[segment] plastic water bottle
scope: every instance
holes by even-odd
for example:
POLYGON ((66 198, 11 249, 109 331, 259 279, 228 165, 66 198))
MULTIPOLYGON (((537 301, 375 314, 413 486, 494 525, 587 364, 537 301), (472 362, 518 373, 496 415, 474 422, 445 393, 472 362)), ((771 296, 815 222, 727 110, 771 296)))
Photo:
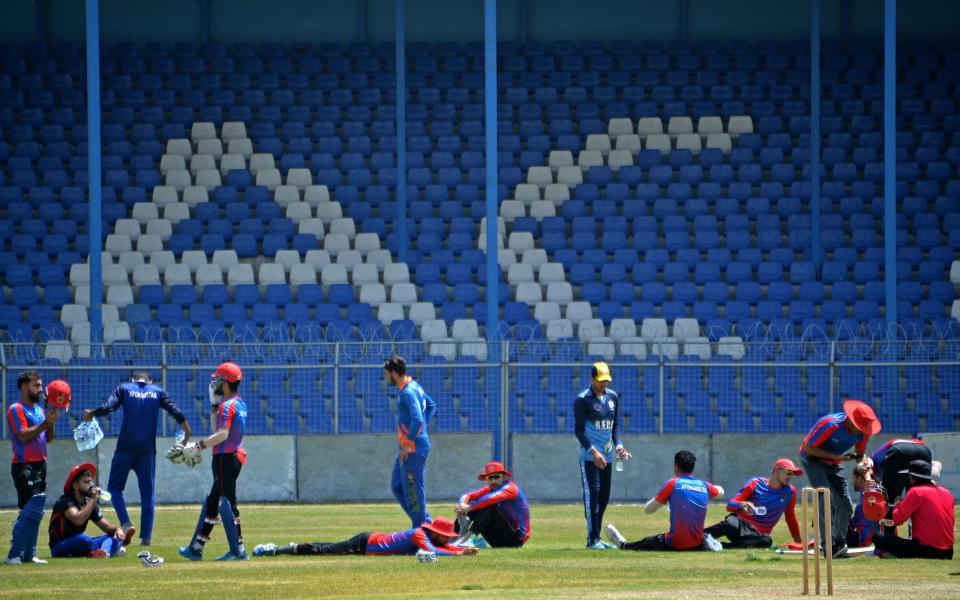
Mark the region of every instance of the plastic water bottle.
POLYGON ((99 500, 102 501, 110 503, 112 499, 112 495, 109 491, 105 490, 101 490, 101 492, 99 500))
POLYGON ((618 472, 622 472, 624 469, 624 463, 623 459, 619 458, 618 457, 615 461, 615 471, 618 472))
POLYGON ((96 417, 88 422, 81 422, 79 426, 74 430, 74 438, 79 451, 85 451, 94 449, 104 436, 101 428, 96 417))
POLYGON ((175 442, 178 444, 183 445, 183 444, 185 437, 185 432, 181 429, 179 429, 175 436, 175 442))

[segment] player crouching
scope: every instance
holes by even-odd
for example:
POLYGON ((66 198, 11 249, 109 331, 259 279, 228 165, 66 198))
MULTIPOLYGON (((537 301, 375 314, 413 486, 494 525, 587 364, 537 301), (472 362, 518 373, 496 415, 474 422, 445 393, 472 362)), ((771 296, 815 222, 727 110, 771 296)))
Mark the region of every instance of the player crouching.
POLYGON ((309 555, 332 556, 355 554, 370 556, 389 555, 413 555, 422 553, 451 556, 477 554, 477 548, 463 548, 450 545, 458 536, 451 520, 440 517, 429 523, 424 523, 417 527, 395 533, 369 532, 360 533, 346 540, 335 542, 293 543, 283 548, 272 543, 257 545, 252 553, 256 557, 284 555, 309 555))
POLYGON ((54 506, 49 526, 49 542, 52 557, 63 558, 83 557, 100 558, 123 556, 136 531, 132 526, 125 532, 119 527, 113 526, 105 519, 98 506, 101 490, 95 485, 96 467, 89 462, 72 467, 64 485, 64 493, 54 506), (91 537, 84 533, 87 525, 91 521, 97 525, 106 535, 91 537))

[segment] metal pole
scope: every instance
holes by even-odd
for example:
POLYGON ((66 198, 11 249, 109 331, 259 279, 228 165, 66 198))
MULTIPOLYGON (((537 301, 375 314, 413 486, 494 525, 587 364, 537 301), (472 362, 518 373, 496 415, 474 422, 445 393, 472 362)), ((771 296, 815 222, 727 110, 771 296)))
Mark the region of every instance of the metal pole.
POLYGON ((896 13, 897 5, 896 0, 885 0, 884 7, 884 131, 883 135, 884 147, 884 224, 885 296, 887 336, 890 340, 896 337, 897 311, 896 232, 896 13))
POLYGON ((333 422, 333 434, 339 434, 339 386, 340 364, 340 343, 336 342, 334 349, 334 371, 333 375, 334 391, 333 422))
POLYGON ((396 187, 397 209, 397 229, 398 257, 401 263, 406 261, 409 247, 409 241, 407 229, 406 168, 406 81, 405 74, 406 70, 405 51, 405 0, 396 0, 395 4, 396 84, 396 129, 397 151, 397 178, 396 187))
MULTIPOLYGON (((7 373, 8 371, 4 345, 0 343, 0 364, 2 364, 2 370, 0 370, 0 385, 2 385, 2 390, 0 394, 2 394, 3 410, 3 414, 6 415, 8 403, 7 392, 7 373)), ((7 428, 8 424, 6 418, 4 418, 2 427, 3 429, 3 436, 7 437, 7 428)))
POLYGON ((810 162, 811 172, 811 259, 819 271, 822 261, 822 250, 820 240, 820 165, 821 153, 820 148, 821 140, 820 115, 820 0, 811 0, 810 74, 811 88, 811 130, 810 134, 811 152, 810 162))
POLYGON ((89 202, 88 226, 89 240, 90 284, 90 342, 96 345, 102 338, 102 321, 101 314, 102 292, 102 271, 101 266, 102 230, 101 135, 100 62, 99 49, 99 0, 86 0, 86 38, 87 84, 89 202))
POLYGON ((498 144, 497 127, 497 34, 496 27, 497 19, 496 0, 484 0, 485 113, 486 153, 486 270, 486 336, 489 341, 495 340, 498 336, 499 293, 498 295, 499 279, 498 250, 498 193, 497 148, 498 144))
POLYGON ((680 0, 679 4, 678 25, 678 39, 681 41, 687 41, 689 38, 690 4, 690 0, 680 0))
POLYGON ((200 35, 202 44, 206 44, 210 42, 211 22, 210 0, 200 0, 200 17, 201 21, 200 26, 200 35))
POLYGON ((836 341, 830 341, 830 354, 828 366, 828 384, 829 406, 829 411, 832 413, 834 409, 834 394, 835 388, 836 366, 835 362, 836 358, 836 341))
MULTIPOLYGON (((168 386, 168 373, 166 357, 166 344, 161 342, 161 353, 160 376, 161 385, 164 390, 167 390, 168 386)), ((163 431, 162 429, 163 436, 167 436, 167 419, 163 419, 163 431)), ((177 399, 176 402, 184 402, 187 400, 177 399)))
POLYGON ((665 390, 665 368, 661 345, 655 341, 658 347, 658 363, 659 367, 658 371, 659 383, 659 408, 658 433, 662 435, 664 431, 665 390))
POLYGON ((504 340, 501 344, 501 387, 500 402, 501 408, 500 413, 501 439, 500 454, 499 456, 505 464, 512 465, 512 455, 510 443, 509 410, 509 342, 504 340))

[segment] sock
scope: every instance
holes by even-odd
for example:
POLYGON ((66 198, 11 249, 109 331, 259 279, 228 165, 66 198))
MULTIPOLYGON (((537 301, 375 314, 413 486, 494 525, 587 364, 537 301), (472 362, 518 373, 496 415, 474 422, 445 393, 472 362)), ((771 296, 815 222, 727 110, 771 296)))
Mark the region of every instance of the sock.
POLYGON ((238 551, 241 556, 246 553, 244 546, 240 520, 238 516, 235 521, 236 524, 237 534, 238 551))

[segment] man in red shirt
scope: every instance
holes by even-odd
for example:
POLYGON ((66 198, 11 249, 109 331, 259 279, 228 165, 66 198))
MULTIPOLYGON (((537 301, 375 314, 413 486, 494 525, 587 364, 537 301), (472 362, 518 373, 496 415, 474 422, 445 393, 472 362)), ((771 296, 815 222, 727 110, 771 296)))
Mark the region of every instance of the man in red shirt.
POLYGON ((904 524, 908 519, 912 521, 913 539, 906 539, 884 532, 877 532, 872 539, 878 552, 900 558, 925 558, 949 560, 953 558, 954 532, 954 496, 945 488, 937 485, 932 481, 931 463, 921 460, 915 460, 910 463, 908 468, 899 472, 909 477, 909 488, 903 499, 893 508, 893 523, 898 526, 904 524))

